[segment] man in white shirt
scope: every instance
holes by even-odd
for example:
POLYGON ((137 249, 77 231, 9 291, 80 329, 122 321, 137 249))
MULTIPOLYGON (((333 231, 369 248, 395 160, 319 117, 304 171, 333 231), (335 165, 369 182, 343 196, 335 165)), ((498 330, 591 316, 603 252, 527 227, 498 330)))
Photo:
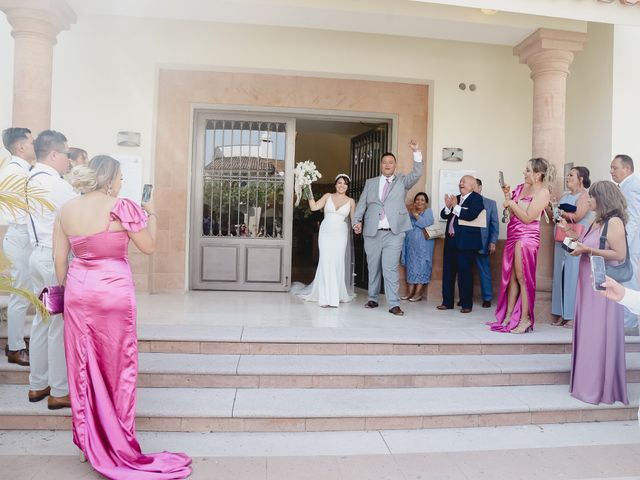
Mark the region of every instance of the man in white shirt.
MULTIPOLYGON (((8 228, 3 241, 3 251, 11 263, 11 275, 14 287, 31 291, 32 287, 29 271, 29 258, 32 251, 27 226, 27 217, 25 212, 16 212, 15 216, 8 216, 8 228)), ((4 130, 2 136, 4 147, 11 153, 11 157, 0 171, 0 181, 4 181, 9 178, 16 178, 21 177, 26 180, 35 158, 33 139, 30 129, 15 127, 4 130)), ((8 362, 25 366, 29 366, 29 356, 24 339, 24 325, 29 301, 20 295, 10 294, 8 305, 8 341, 7 352, 8 362)))
MULTIPOLYGON (((45 130, 39 134, 34 143, 37 162, 29 175, 29 186, 40 189, 45 192, 40 195, 53 206, 53 210, 36 207, 29 218, 30 224, 29 232, 33 250, 29 262, 30 272, 35 294, 39 294, 45 286, 57 285, 54 269, 52 244, 55 219, 58 211, 65 203, 76 196, 71 186, 61 177, 69 170, 70 164, 66 137, 57 131, 45 130)), ((48 397, 48 408, 53 410, 70 406, 64 348, 63 327, 62 315, 52 315, 45 324, 40 314, 36 314, 32 325, 30 347, 31 363, 29 401, 36 402, 48 397)))
MULTIPOLYGON (((639 290, 640 286, 638 283, 638 270, 640 267, 640 177, 634 174, 634 167, 633 160, 628 155, 620 154, 615 156, 611 163, 610 172, 612 178, 619 186, 627 202, 627 218, 626 228, 630 259, 633 267, 634 276, 630 281, 625 283, 624 286, 634 290, 639 290)), ((638 316, 625 307, 624 325, 626 334, 638 335, 638 316)))

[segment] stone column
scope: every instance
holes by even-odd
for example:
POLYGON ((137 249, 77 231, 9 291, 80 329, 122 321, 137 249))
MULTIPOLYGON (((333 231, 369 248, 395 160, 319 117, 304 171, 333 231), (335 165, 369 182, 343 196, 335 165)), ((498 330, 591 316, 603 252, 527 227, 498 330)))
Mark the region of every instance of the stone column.
POLYGON ((0 9, 5 12, 12 27, 12 35, 15 39, 14 54, 13 115, 12 125, 28 127, 36 134, 40 131, 50 127, 51 113, 51 98, 53 49, 58 33, 69 28, 71 23, 75 23, 77 17, 64 0, 0 0, 0 9))
MULTIPOLYGON (((543 29, 539 29, 514 48, 514 54, 519 57, 520 63, 525 63, 530 67, 533 84, 533 119, 532 156, 545 158, 556 168, 556 178, 551 192, 558 200, 564 189, 565 131, 566 82, 575 53, 582 50, 587 40, 587 33, 543 29)), ((541 245, 538 258, 536 307, 544 317, 539 319, 546 322, 544 316, 550 315, 550 295, 552 282, 554 241, 552 226, 543 220, 541 224, 541 245)))

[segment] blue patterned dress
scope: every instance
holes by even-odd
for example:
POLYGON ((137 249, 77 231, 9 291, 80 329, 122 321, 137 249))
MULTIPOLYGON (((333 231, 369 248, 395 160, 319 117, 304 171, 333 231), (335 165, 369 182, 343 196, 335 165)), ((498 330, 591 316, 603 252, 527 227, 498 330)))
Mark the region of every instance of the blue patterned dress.
POLYGON ((410 217, 412 225, 412 229, 406 233, 401 259, 401 263, 406 267, 406 282, 413 284, 429 284, 432 272, 432 261, 435 243, 435 240, 425 240, 423 232, 424 228, 433 224, 434 220, 433 214, 431 208, 426 208, 417 220, 412 214, 410 217))

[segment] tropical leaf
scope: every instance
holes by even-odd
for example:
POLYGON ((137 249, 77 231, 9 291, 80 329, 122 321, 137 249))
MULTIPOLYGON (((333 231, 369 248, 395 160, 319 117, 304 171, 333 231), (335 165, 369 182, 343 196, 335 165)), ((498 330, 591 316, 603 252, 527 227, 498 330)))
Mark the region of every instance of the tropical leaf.
POLYGON ((42 211, 46 209, 52 211, 56 209, 45 197, 46 191, 40 188, 27 184, 27 175, 9 175, 0 182, 0 211, 1 211, 14 217, 25 212, 32 213, 38 209, 42 211))

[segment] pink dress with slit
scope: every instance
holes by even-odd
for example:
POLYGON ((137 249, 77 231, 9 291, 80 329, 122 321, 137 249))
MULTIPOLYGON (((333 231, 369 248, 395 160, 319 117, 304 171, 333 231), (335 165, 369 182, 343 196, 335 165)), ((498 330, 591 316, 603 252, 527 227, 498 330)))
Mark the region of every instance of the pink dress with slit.
MULTIPOLYGON (((536 273, 537 259, 540 242, 540 223, 538 219, 526 225, 517 216, 512 214, 507 227, 507 237, 503 254, 501 283, 499 297, 495 316, 497 321, 490 324, 491 330, 507 333, 519 325, 522 314, 522 298, 519 294, 508 325, 501 325, 507 313, 508 294, 507 294, 509 282, 514 265, 516 245, 520 241, 526 292, 528 300, 529 317, 533 329, 534 321, 534 312, 536 285, 536 273)), ((519 198, 525 184, 521 184, 513 191, 512 200, 530 202, 534 199, 531 195, 519 198)))
POLYGON ((88 236, 71 236, 69 240, 75 257, 70 264, 66 282, 64 316, 64 338, 72 413, 73 441, 84 453, 94 469, 109 479, 136 480, 184 479, 191 474, 190 459, 186 454, 166 452, 143 454, 136 438, 135 425, 136 387, 138 368, 135 289, 128 257, 129 232, 138 232, 146 226, 147 217, 138 205, 126 199, 118 199, 111 213, 111 220, 119 220, 125 231, 106 231, 88 236))

